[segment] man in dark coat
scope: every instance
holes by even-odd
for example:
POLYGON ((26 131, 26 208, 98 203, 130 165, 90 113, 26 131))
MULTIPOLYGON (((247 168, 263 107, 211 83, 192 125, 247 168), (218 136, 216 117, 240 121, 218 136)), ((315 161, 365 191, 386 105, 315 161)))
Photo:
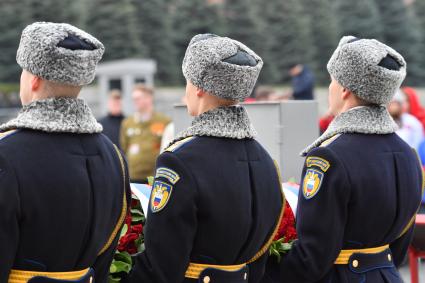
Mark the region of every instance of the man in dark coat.
POLYGON ((291 67, 289 72, 292 78, 292 89, 293 87, 292 98, 295 100, 310 100, 314 99, 314 93, 313 95, 314 85, 314 78, 313 74, 307 66, 301 64, 297 64, 291 67))
POLYGON ((414 218, 419 207, 423 188, 423 180, 421 167, 416 152, 395 134, 396 126, 385 107, 399 87, 406 75, 406 62, 399 53, 379 41, 359 38, 343 37, 328 64, 328 70, 332 79, 329 89, 329 100, 330 112, 336 116, 324 134, 302 153, 306 156, 297 213, 297 226, 298 240, 288 254, 283 257, 276 272, 267 273, 269 282, 307 283, 314 282, 363 282, 367 283, 394 282, 403 282, 397 270, 403 260, 412 237, 414 218))
POLYGON ((120 231, 126 212, 129 188, 128 175, 124 161, 116 147, 101 133, 102 129, 83 100, 77 98, 82 85, 89 84, 94 78, 96 66, 104 51, 102 43, 90 35, 72 25, 41 22, 30 25, 24 29, 17 55, 17 62, 23 69, 21 77, 20 94, 23 107, 18 117, 0 126, 0 282, 18 283, 79 282, 83 283, 108 281, 109 267, 114 254, 120 231))
POLYGON ((179 135, 172 144, 158 159, 145 232, 145 251, 138 256, 133 270, 127 282, 173 283, 206 282, 226 283, 259 282, 262 276, 270 242, 274 235, 284 206, 277 168, 267 152, 254 138, 254 132, 245 109, 234 104, 250 95, 263 63, 260 57, 240 42, 210 34, 196 35, 189 44, 183 63, 183 73, 187 79, 186 98, 189 114, 196 117, 190 127, 179 135))
POLYGON ((122 122, 125 117, 122 112, 122 98, 120 90, 112 90, 109 95, 108 102, 108 113, 104 118, 99 119, 99 123, 103 126, 103 132, 116 146, 120 147, 119 141, 120 137, 120 131, 122 122))

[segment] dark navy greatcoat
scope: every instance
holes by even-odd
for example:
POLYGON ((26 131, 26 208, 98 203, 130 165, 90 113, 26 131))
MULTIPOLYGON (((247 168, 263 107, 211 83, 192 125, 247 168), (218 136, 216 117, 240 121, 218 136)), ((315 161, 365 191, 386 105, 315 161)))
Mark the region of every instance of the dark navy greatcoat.
POLYGON ((102 254, 98 255, 110 237, 123 210, 123 192, 130 192, 127 184, 125 190, 121 163, 113 145, 107 137, 101 134, 47 133, 33 130, 19 130, 6 133, 0 141, 0 282, 8 282, 10 269, 50 272, 61 272, 81 270, 90 267, 94 269, 96 282, 106 283, 110 264, 117 244, 119 233, 113 238, 111 246, 102 254))
MULTIPOLYGON (((157 161, 155 182, 153 188, 145 233, 145 241, 146 251, 138 256, 129 282, 166 283, 199 282, 195 279, 184 279, 189 262, 218 265, 233 265, 247 262, 258 252, 270 237, 277 223, 282 206, 282 193, 276 168, 272 159, 260 144, 255 139, 234 139, 202 136, 189 138, 175 144, 159 156, 157 161), (165 189, 167 194, 158 196, 154 193, 160 188, 165 189)), ((258 283, 264 271, 266 257, 262 257, 249 266, 249 283, 258 283)), ((243 282, 241 281, 220 281, 212 276, 211 282, 243 282)), ((201 277, 200 282, 204 282, 201 277)))
POLYGON ((303 171, 301 187, 304 192, 300 192, 296 221, 297 223, 298 240, 294 247, 280 262, 280 273, 271 267, 277 264, 270 261, 268 274, 263 282, 301 283, 306 282, 354 282, 358 283, 403 282, 396 268, 404 260, 412 235, 413 227, 409 228, 406 233, 400 235, 417 211, 421 200, 422 180, 422 171, 417 155, 410 147, 395 134, 377 135, 355 134, 342 134, 321 147, 313 149, 307 156, 303 171), (341 250, 372 248, 387 245, 391 248, 380 260, 356 256, 357 262, 350 259, 350 264, 340 265, 333 264, 341 250), (321 179, 318 190, 313 178, 311 173, 316 174, 316 179, 321 179), (274 282, 269 276, 277 278, 274 282))

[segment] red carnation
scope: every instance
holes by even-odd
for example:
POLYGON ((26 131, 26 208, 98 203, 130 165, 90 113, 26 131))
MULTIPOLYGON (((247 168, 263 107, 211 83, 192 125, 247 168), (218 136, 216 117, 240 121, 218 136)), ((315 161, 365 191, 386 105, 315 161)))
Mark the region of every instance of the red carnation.
POLYGON ((126 251, 130 253, 131 254, 137 253, 137 248, 135 244, 135 242, 139 237, 139 235, 135 233, 128 233, 122 237, 119 241, 119 244, 117 249, 120 251, 126 251))
POLYGON ((274 239, 275 241, 284 238, 284 242, 289 242, 297 238, 297 235, 295 227, 295 219, 294 214, 288 202, 286 202, 286 204, 283 217, 278 229, 278 231, 274 239))
POLYGON ((135 225, 131 227, 131 231, 139 235, 142 234, 143 230, 143 226, 142 224, 138 224, 136 225, 135 225))

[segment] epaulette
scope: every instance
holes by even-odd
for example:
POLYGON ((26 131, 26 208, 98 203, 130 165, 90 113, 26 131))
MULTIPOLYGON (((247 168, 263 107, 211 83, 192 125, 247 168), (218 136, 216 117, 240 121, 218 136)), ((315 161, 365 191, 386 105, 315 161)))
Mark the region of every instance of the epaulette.
POLYGON ((171 145, 167 148, 166 147, 165 151, 170 152, 174 152, 181 148, 185 145, 187 144, 194 139, 196 138, 192 136, 190 137, 188 137, 181 140, 177 141, 171 145))
POLYGON ((19 130, 17 129, 12 129, 14 130, 9 130, 4 132, 0 132, 0 140, 2 140, 7 137, 17 132, 19 130))
POLYGON ((338 135, 335 135, 324 141, 320 144, 320 147, 325 147, 329 145, 333 142, 339 137, 342 135, 340 134, 336 134, 338 135))

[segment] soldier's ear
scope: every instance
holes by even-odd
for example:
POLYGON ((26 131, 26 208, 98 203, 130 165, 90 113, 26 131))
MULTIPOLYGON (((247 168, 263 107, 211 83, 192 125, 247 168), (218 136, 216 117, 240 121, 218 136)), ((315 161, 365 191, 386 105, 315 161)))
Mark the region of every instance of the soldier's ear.
POLYGON ((36 76, 32 76, 32 77, 30 81, 31 90, 34 91, 36 91, 40 89, 42 83, 42 79, 41 78, 36 76))
POLYGON ((348 89, 344 87, 343 87, 341 95, 342 99, 345 100, 347 99, 352 95, 354 94, 348 89))
POLYGON ((199 98, 201 98, 201 97, 205 96, 205 94, 206 92, 200 88, 197 88, 196 92, 196 96, 199 98))

